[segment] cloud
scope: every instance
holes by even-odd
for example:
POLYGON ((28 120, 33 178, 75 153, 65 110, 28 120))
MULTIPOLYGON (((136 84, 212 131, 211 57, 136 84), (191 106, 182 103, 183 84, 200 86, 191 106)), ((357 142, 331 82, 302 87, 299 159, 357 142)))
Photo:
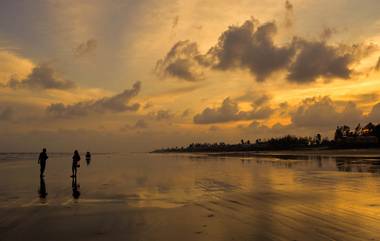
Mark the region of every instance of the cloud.
POLYGON ((165 110, 160 110, 155 113, 155 118, 157 121, 161 121, 171 119, 173 116, 174 115, 169 112, 171 111, 165 110))
POLYGON ((373 102, 379 99, 380 95, 378 92, 370 92, 368 93, 352 95, 350 96, 355 99, 356 104, 357 102, 368 103, 373 102))
POLYGON ((337 125, 345 124, 350 125, 354 125, 362 121, 363 121, 364 117, 362 111, 358 109, 355 103, 351 102, 347 102, 342 110, 338 111, 337 105, 330 97, 324 96, 326 97, 315 97, 304 99, 298 108, 294 112, 290 113, 291 119, 293 125, 298 127, 321 128, 332 128, 337 125))
POLYGON ((377 63, 375 67, 375 70, 380 71, 380 58, 379 56, 377 63))
POLYGON ((162 59, 157 62, 155 70, 157 74, 165 77, 169 76, 188 81, 196 81, 202 79, 203 72, 200 70, 199 61, 200 55, 197 43, 191 42, 187 40, 177 42, 167 54, 164 59, 162 59))
POLYGON ((61 78, 54 68, 47 64, 42 64, 33 68, 31 73, 25 78, 20 80, 13 78, 6 84, 10 87, 15 89, 18 88, 41 89, 59 89, 64 90, 73 88, 77 85, 72 81, 61 78))
POLYGON ((253 91, 246 91, 244 94, 235 98, 236 101, 244 101, 251 102, 256 106, 261 106, 268 103, 271 99, 271 96, 267 95, 269 94, 255 92, 253 91))
POLYGON ((289 134, 293 134, 297 133, 298 135, 301 134, 296 132, 299 130, 295 130, 293 126, 291 125, 283 125, 279 123, 277 123, 270 127, 259 122, 255 121, 253 121, 247 126, 241 126, 240 128, 244 133, 243 135, 248 133, 249 134, 249 138, 252 138, 252 134, 253 134, 255 139, 266 138, 271 138, 277 136, 281 136, 289 134))
POLYGON ((172 29, 176 28, 179 22, 179 16, 175 16, 172 23, 172 29))
POLYGON ((215 125, 211 126, 210 125, 209 131, 213 132, 220 131, 220 128, 217 126, 213 126, 215 125))
POLYGON ((333 28, 332 28, 327 27, 323 29, 320 35, 320 38, 323 40, 327 40, 331 38, 333 34, 337 33, 337 30, 333 28))
POLYGON ((145 109, 148 109, 154 106, 154 104, 153 103, 149 101, 150 102, 144 103, 146 104, 142 107, 145 109))
POLYGON ((329 79, 332 78, 339 78, 346 79, 350 78, 352 71, 349 66, 353 63, 355 59, 353 53, 345 52, 342 48, 329 46, 324 41, 310 41, 300 40, 296 42, 298 53, 296 59, 289 67, 288 80, 299 83, 307 83, 312 82, 321 77, 329 79))
POLYGON ((145 120, 141 119, 138 120, 134 123, 136 124, 126 124, 119 129, 122 131, 136 130, 143 129, 147 129, 149 126, 145 120))
POLYGON ((222 70, 227 70, 239 68, 242 69, 248 69, 254 75, 259 82, 264 80, 273 73, 287 67, 290 62, 291 58, 294 54, 294 48, 288 47, 275 46, 273 38, 277 31, 275 23, 271 22, 265 23, 256 27, 256 20, 249 20, 240 26, 230 26, 219 38, 218 44, 209 51, 209 54, 212 54, 216 61, 214 68, 222 70))
POLYGON ((285 2, 285 11, 286 9, 285 18, 285 27, 289 28, 293 26, 293 6, 291 2, 287 0, 285 2))
POLYGON ((286 0, 285 3, 285 9, 288 11, 293 11, 293 6, 290 1, 286 0))
POLYGON ((124 90, 122 93, 116 95, 95 100, 81 102, 74 104, 70 105, 66 105, 62 103, 58 103, 52 104, 47 107, 46 111, 50 114, 54 116, 61 117, 66 117, 83 116, 87 115, 91 113, 100 113, 111 112, 115 113, 127 111, 137 111, 141 105, 137 103, 130 103, 131 99, 136 96, 137 96, 141 89, 141 82, 136 82, 131 89, 124 90))
POLYGON ((143 129, 148 128, 148 124, 142 119, 138 120, 135 124, 134 127, 138 129, 143 129))
POLYGON ((7 121, 12 120, 14 113, 14 112, 13 108, 9 107, 4 107, 6 108, 1 108, 0 111, 0 121, 7 121))
POLYGON ((74 50, 74 55, 78 57, 80 57, 88 55, 94 52, 97 48, 97 46, 98 44, 96 39, 90 39, 78 45, 74 50))
POLYGON ((266 107, 256 107, 252 106, 252 110, 248 111, 239 111, 238 103, 234 101, 229 98, 225 98, 220 107, 212 108, 207 107, 207 108, 203 110, 200 114, 195 115, 193 119, 194 123, 199 124, 205 124, 222 123, 241 120, 267 119, 273 112, 272 108, 266 107))
POLYGON ((32 61, 11 51, 0 49, 0 85, 2 85, 7 82, 8 82, 10 78, 12 75, 16 75, 20 77, 21 78, 25 78, 31 71, 34 67, 34 65, 32 61))
POLYGON ((184 118, 189 116, 191 113, 192 112, 191 109, 187 108, 189 109, 186 109, 183 111, 181 116, 184 118))
POLYGON ((372 108, 371 112, 368 115, 368 121, 375 122, 377 122, 378 123, 380 119, 380 101, 379 103, 375 104, 372 108))
MULTIPOLYGON (((221 34, 216 45, 212 47, 204 54, 200 54, 197 43, 188 41, 179 41, 173 46, 164 59, 157 61, 156 71, 164 76, 170 76, 189 81, 204 79, 204 72, 207 68, 222 71, 229 71, 239 69, 248 70, 259 81, 263 81, 276 72, 287 72, 287 81, 303 84, 313 82, 321 78, 328 80, 335 78, 349 79, 354 71, 355 64, 379 48, 373 44, 355 44, 351 46, 342 44, 336 45, 327 44, 327 40, 336 30, 327 27, 322 34, 322 40, 318 41, 295 37, 287 43, 281 45, 275 43, 274 39, 278 29, 274 22, 268 22, 261 24, 255 19, 249 19, 239 26, 231 26, 221 34)), ((290 12, 293 8, 290 2, 286 2, 286 10, 290 12)))

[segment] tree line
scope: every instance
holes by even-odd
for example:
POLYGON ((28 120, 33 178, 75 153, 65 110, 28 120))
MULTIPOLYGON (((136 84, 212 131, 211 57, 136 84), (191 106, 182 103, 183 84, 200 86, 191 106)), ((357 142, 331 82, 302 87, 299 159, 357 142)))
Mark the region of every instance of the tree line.
POLYGON ((255 151, 286 150, 293 150, 315 148, 324 148, 328 149, 341 148, 370 148, 379 147, 380 133, 380 124, 369 123, 363 127, 359 124, 353 129, 346 125, 338 126, 335 131, 334 138, 330 140, 328 137, 322 137, 322 135, 318 133, 314 136, 298 137, 294 135, 287 135, 279 137, 274 137, 267 139, 256 139, 253 143, 249 140, 241 140, 240 143, 232 144, 228 144, 223 142, 207 143, 192 143, 186 146, 164 148, 153 151, 154 152, 204 152, 232 152, 255 151))

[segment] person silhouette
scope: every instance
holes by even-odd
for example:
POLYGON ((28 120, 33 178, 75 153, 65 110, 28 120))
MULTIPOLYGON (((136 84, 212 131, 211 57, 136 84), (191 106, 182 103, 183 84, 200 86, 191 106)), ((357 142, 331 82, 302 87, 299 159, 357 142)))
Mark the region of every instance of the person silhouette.
POLYGON ((43 148, 42 152, 39 154, 38 163, 40 166, 40 176, 43 177, 44 175, 45 168, 46 166, 46 162, 48 158, 48 156, 46 152, 46 148, 43 148))
POLYGON ((74 199, 79 199, 80 194, 79 187, 80 187, 78 183, 77 185, 77 178, 78 177, 74 176, 72 178, 72 195, 74 199))
POLYGON ((77 168, 80 167, 79 162, 81 159, 78 151, 76 149, 72 158, 73 163, 72 161, 72 176, 70 177, 76 177, 77 173, 77 168))
POLYGON ((38 192, 39 192, 39 196, 41 199, 45 199, 48 193, 47 194, 46 188, 45 181, 43 176, 40 176, 40 186, 38 192))
POLYGON ((91 153, 89 152, 87 152, 85 158, 86 156, 86 164, 89 165, 91 161, 91 153))

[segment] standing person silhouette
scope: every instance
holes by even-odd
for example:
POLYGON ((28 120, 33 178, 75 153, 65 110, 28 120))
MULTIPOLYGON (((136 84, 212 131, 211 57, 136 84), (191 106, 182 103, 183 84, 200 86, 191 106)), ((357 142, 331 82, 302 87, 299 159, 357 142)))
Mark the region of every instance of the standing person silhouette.
POLYGON ((46 148, 43 148, 42 152, 39 154, 38 163, 40 166, 40 177, 43 177, 44 175, 45 168, 46 166, 46 162, 48 158, 46 151, 46 148))
POLYGON ((76 177, 77 173, 77 169, 79 166, 79 162, 81 159, 79 154, 77 150, 76 151, 75 149, 74 154, 72 158, 73 162, 72 163, 72 176, 70 177, 76 177))
POLYGON ((86 162, 88 166, 89 165, 91 161, 91 153, 89 152, 87 152, 85 158, 86 158, 86 162))

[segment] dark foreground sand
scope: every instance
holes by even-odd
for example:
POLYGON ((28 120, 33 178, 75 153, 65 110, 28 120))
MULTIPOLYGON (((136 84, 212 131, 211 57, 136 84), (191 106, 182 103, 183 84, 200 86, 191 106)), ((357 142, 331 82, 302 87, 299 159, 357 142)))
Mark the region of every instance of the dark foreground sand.
POLYGON ((379 215, 377 203, 368 203, 369 207, 361 207, 364 209, 352 209, 350 205, 339 207, 321 207, 312 200, 305 200, 302 204, 292 205, 292 196, 280 197, 269 192, 256 196, 247 195, 243 197, 205 202, 174 208, 128 208, 125 203, 74 204, 65 207, 43 206, 2 210, 0 222, 1 228, 1 240, 129 240, 253 240, 380 240, 379 227, 379 215), (377 212, 370 211, 376 208, 377 212))
POLYGON ((58 157, 59 162, 50 161, 50 170, 45 178, 48 195, 46 199, 39 199, 37 191, 39 182, 34 176, 36 169, 28 176, 29 171, 33 166, 30 160, 14 162, 4 161, 0 164, 0 241, 17 240, 47 240, 51 241, 68 240, 158 240, 164 241, 213 240, 380 240, 380 176, 367 165, 356 166, 349 171, 338 171, 335 160, 330 158, 314 160, 280 160, 268 157, 251 159, 183 156, 170 155, 140 156, 101 156, 88 167, 83 166, 80 173, 81 196, 75 200, 71 195, 70 180, 68 176, 69 168, 64 167, 64 158, 58 157), (104 172, 108 166, 110 174, 104 172))

